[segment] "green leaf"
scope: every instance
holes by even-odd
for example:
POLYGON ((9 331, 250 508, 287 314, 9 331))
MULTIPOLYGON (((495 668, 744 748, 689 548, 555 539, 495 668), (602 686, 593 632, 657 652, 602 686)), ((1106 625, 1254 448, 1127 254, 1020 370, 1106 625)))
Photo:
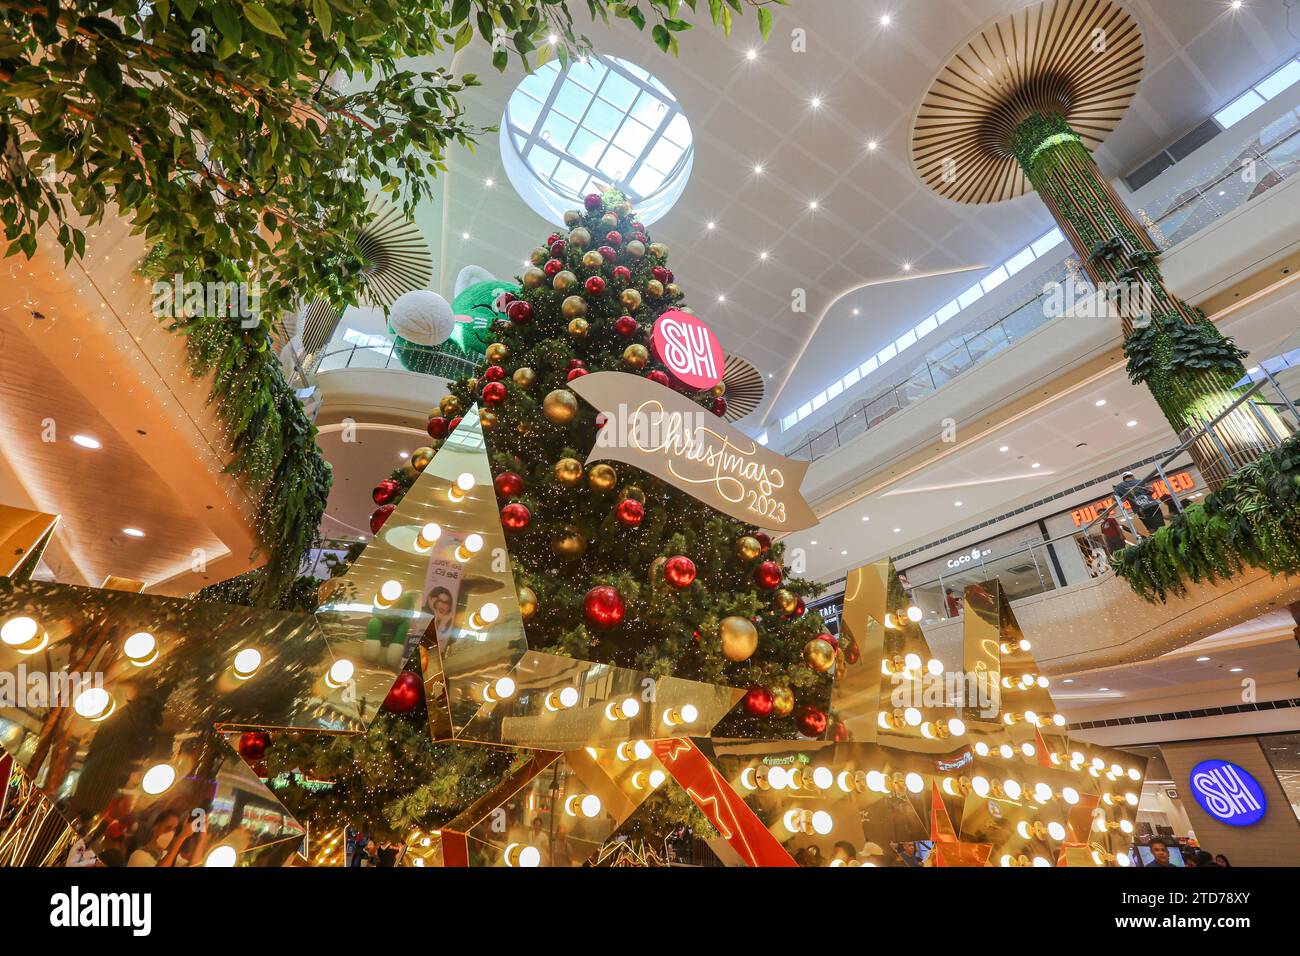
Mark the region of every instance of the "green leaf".
POLYGON ((245 2, 244 8, 245 19, 261 32, 283 39, 287 39, 275 17, 263 6, 256 2, 245 2))
POLYGON ((671 41, 671 36, 667 29, 661 24, 656 24, 652 30, 652 38, 661 51, 667 52, 671 41))
POLYGON ((332 31, 332 12, 329 6, 328 0, 312 0, 312 6, 313 12, 320 26, 322 33, 328 37, 332 31))
POLYGON ((771 12, 768 8, 760 7, 757 11, 758 22, 762 39, 765 43, 770 39, 773 23, 773 17, 771 12))
POLYGON ((470 43, 474 35, 473 26, 467 18, 456 34, 454 42, 454 52, 458 52, 470 43))

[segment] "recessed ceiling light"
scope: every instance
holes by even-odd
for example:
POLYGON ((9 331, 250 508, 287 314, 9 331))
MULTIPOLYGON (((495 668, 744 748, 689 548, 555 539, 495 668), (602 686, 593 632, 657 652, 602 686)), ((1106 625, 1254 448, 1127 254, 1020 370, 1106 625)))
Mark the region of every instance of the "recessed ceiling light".
POLYGON ((810 200, 808 205, 810 210, 816 210, 818 207, 818 201, 814 199, 815 200, 810 200))
POLYGON ((726 296, 723 294, 719 294, 717 297, 717 302, 722 303, 726 301, 726 296))
POLYGON ((814 546, 818 544, 817 540, 812 540, 811 539, 810 544, 814 546))
POLYGON ((1238 673, 1243 671, 1244 669, 1240 667, 1229 668, 1230 673, 1238 673))
POLYGON ((810 106, 814 109, 820 109, 822 102, 821 97, 813 97, 810 101, 810 106))
POLYGON ((1009 451, 1009 446, 1004 445, 999 448, 1000 452, 1004 453, 1008 451, 1009 451))
POLYGON ((1201 656, 1195 659, 1198 662, 1208 662, 1211 658, 1207 656, 1201 656))
POLYGON ((867 146, 868 151, 875 151, 878 147, 878 143, 875 139, 868 141, 867 146))
POLYGON ((889 26, 892 21, 892 17, 888 14, 884 14, 880 16, 879 22, 883 26, 889 26))
POLYGON ((755 164, 753 170, 756 175, 762 175, 764 167, 760 164, 755 164))
POLYGON ((858 315, 860 314, 860 310, 858 308, 854 308, 852 311, 853 316, 854 315, 858 315))
POLYGON ((463 240, 467 240, 470 238, 470 234, 467 232, 463 232, 462 234, 462 238, 463 240))
POLYGON ((1106 405, 1107 401, 1103 398, 1098 400, 1094 403, 1096 407, 1102 407, 1106 405))
POLYGON ((769 253, 765 250, 760 252, 759 258, 762 260, 768 259, 769 253))
POLYGON ((904 262, 902 265, 902 270, 905 272, 910 272, 913 265, 909 262, 904 262))
POLYGON ((492 187, 494 184, 494 180, 491 178, 487 178, 484 183, 486 187, 492 187))
POLYGON ((1108 687, 1101 687, 1100 686, 1099 691, 1103 692, 1107 692, 1111 689, 1108 687))
POLYGON ((865 522, 870 520, 869 516, 864 516, 863 515, 861 519, 864 523, 865 522))
POLYGON ((893 530, 894 533, 899 533, 901 532, 901 528, 896 527, 893 530))
POLYGON ((95 450, 102 448, 101 442, 91 436, 80 434, 72 435, 72 441, 76 444, 84 448, 95 450))
POLYGON ((842 556, 844 556, 848 555, 848 551, 847 550, 843 550, 840 552, 842 556))
POLYGON ((139 529, 131 527, 122 528, 123 533, 131 537, 141 538, 145 536, 145 533, 139 529))
POLYGON ((1070 684, 1074 682, 1074 678, 1067 678, 1063 680, 1063 683, 1068 684, 1070 684))
POLYGON ((1232 10, 1238 10, 1242 8, 1243 4, 1243 0, 1232 0, 1231 5, 1232 10))
POLYGON ((1131 428, 1137 426, 1138 422, 1135 420, 1129 420, 1126 424, 1126 426, 1131 428))
POLYGON ((746 53, 746 58, 751 61, 755 60, 758 54, 756 49, 750 48, 746 53))
POLYGON ((409 458, 410 453, 407 451, 399 451, 399 458, 405 459, 409 458))
POLYGON ((711 220, 707 222, 706 227, 707 229, 712 230, 716 228, 716 223, 711 220))
POLYGON ((1041 463, 1035 462, 1031 464, 1031 468, 1034 469, 1038 469, 1041 467, 1041 463))
POLYGON ((959 500, 954 502, 954 507, 959 507, 963 506, 963 502, 959 500))

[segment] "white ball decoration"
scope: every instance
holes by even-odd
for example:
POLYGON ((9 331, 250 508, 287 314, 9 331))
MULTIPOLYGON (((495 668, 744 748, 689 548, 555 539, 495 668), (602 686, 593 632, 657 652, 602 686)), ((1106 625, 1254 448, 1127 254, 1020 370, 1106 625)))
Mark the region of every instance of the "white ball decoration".
POLYGON ((402 338, 417 345, 434 346, 445 342, 453 332, 455 323, 453 311, 449 303, 440 295, 429 290, 415 290, 403 294, 394 301, 390 309, 389 322, 391 329, 402 338))

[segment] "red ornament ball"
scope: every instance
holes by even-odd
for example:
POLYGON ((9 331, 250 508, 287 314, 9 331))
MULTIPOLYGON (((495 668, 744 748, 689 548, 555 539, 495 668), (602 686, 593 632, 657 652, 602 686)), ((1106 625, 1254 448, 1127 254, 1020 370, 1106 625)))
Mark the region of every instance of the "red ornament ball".
POLYGON ((373 512, 370 518, 370 526, 372 534, 378 534, 389 517, 394 511, 396 506, 392 504, 384 504, 373 512))
POLYGON ((563 256, 566 248, 566 243, 561 239, 557 239, 553 242, 552 242, 549 248, 552 257, 559 258, 563 256))
POLYGON ((500 512, 500 517, 504 530, 511 532, 518 532, 526 529, 531 520, 531 513, 527 507, 521 503, 516 502, 505 505, 500 512))
POLYGON ((522 477, 514 472, 508 471, 500 474, 494 480, 494 489, 497 495, 502 498, 509 498, 514 497, 522 493, 525 487, 522 477))
POLYGON ((755 685, 748 689, 743 699, 743 705, 745 710, 749 715, 757 717, 766 717, 771 713, 774 702, 774 693, 769 689, 760 685, 755 685))
POLYGON ((489 365, 484 371, 482 377, 489 382, 501 381, 505 375, 505 371, 503 367, 499 365, 489 365))
POLYGON ((436 416, 429 419, 427 426, 427 431, 431 438, 438 440, 446 438, 449 431, 447 418, 436 416))
POLYGON ((375 504, 380 505, 388 504, 400 489, 398 483, 390 479, 386 479, 379 482, 372 492, 372 497, 375 504))
POLYGON ((546 246, 549 247, 555 243, 561 241, 563 237, 558 232, 550 234, 546 241, 546 246))
POLYGON ((664 566, 664 578, 672 586, 678 589, 688 587, 696 578, 697 573, 695 563, 689 558, 683 555, 676 555, 667 559, 664 566))
POLYGON ((570 382, 577 378, 584 376, 588 374, 588 370, 581 367, 575 367, 568 372, 566 376, 566 381, 570 382))
POLYGON ((576 368, 585 368, 586 364, 585 361, 579 358, 574 358, 569 361, 566 366, 566 372, 576 368))
POLYGON ((668 276, 668 270, 664 267, 660 265, 655 265, 651 271, 653 278, 663 283, 667 283, 669 281, 668 276))
POLYGON ((584 197, 584 205, 587 210, 593 212, 603 209, 604 203, 602 196, 598 193, 591 193, 584 197))
POLYGON ((585 288, 588 293, 592 295, 599 295, 605 291, 606 283, 604 278, 600 276, 590 276, 585 283, 585 288))
POLYGON ((603 245, 599 247, 598 251, 606 263, 613 262, 617 257, 617 250, 611 245, 603 245))
POLYGON ((711 409, 715 416, 721 417, 725 416, 727 409, 727 402, 725 396, 716 396, 711 405, 711 409))
POLYGON ((587 625, 598 630, 607 630, 617 626, 623 620, 625 613, 625 604, 617 589, 611 586, 598 586, 588 591, 584 597, 583 604, 584 619, 587 625))
POLYGON ((832 729, 832 739, 836 742, 843 743, 851 740, 851 733, 844 722, 837 722, 832 729))
POLYGON ((629 315, 623 315, 617 319, 614 325, 616 333, 624 337, 630 337, 636 333, 639 328, 639 324, 636 319, 629 315))
POLYGON ((767 533, 760 531, 756 531, 752 536, 759 541, 761 548, 761 553, 766 554, 769 550, 772 544, 772 540, 767 533))
MULTIPOLYGON (((531 303, 520 299, 510 303, 506 311, 507 316, 513 323, 522 325, 530 323, 532 319, 533 309, 531 303)), ((550 264, 548 262, 548 273, 550 264)))
POLYGON ((772 561, 764 561, 755 569, 754 578, 759 587, 770 590, 777 588, 782 583, 782 571, 780 565, 772 561))
POLYGON ((615 516, 618 522, 625 528, 634 528, 640 525, 644 517, 645 509, 642 503, 632 498, 626 498, 615 507, 615 516))
POLYGON ((625 284, 629 282, 631 278, 631 271, 625 266, 616 266, 612 274, 614 279, 619 282, 625 284))
POLYGON ((392 713, 404 714, 413 710, 421 702, 423 695, 423 690, 420 678, 415 674, 409 671, 403 671, 397 678, 384 699, 382 705, 383 709, 392 713))
POLYGON ((825 733, 828 723, 828 717, 824 711, 813 705, 803 705, 796 713, 795 717, 796 725, 803 736, 813 738, 819 738, 825 733))
POLYGON ((448 428, 448 432, 454 432, 461 422, 463 418, 460 416, 456 416, 449 421, 447 426, 448 428))
POLYGON ((666 387, 670 385, 670 380, 668 375, 661 370, 652 370, 646 373, 646 378, 666 387))
POLYGON ((621 244, 623 240, 622 234, 616 230, 612 230, 606 233, 606 242, 612 246, 617 246, 621 244))
POLYGON ((834 648, 838 648, 839 644, 839 639, 838 637, 827 632, 823 632, 818 635, 816 639, 824 640, 834 648))
POLYGON ((267 748, 271 742, 270 734, 265 731, 246 731, 240 735, 237 746, 240 756, 249 761, 259 761, 263 759, 267 748))
POLYGON ((563 263, 558 259, 553 258, 547 261, 543 267, 545 274, 552 277, 563 269, 563 263))
POLYGON ((484 385, 482 389, 482 397, 485 404, 492 406, 497 406, 503 403, 507 397, 507 390, 505 384, 499 381, 494 381, 484 385))

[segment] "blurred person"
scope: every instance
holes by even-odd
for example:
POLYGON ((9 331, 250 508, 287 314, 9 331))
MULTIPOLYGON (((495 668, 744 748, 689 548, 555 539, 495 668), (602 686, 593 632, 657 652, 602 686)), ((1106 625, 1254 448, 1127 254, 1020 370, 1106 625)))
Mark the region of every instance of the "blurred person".
POLYGON ((167 810, 159 815, 152 826, 148 840, 132 852, 127 861, 127 867, 174 867, 183 841, 177 839, 181 823, 181 815, 173 810, 167 810))
POLYGON ((1152 856, 1152 862, 1145 864, 1145 868, 1173 868, 1168 845, 1163 839, 1156 838, 1149 841, 1148 848, 1152 856))

